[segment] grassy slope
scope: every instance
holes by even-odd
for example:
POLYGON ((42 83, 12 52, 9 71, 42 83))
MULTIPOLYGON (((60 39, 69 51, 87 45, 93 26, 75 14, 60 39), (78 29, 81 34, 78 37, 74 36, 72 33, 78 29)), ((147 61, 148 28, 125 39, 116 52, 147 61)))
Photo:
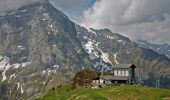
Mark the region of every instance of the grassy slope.
POLYGON ((114 86, 106 87, 102 89, 92 89, 80 88, 76 90, 68 91, 67 92, 67 88, 70 86, 64 86, 55 90, 51 90, 47 95, 42 98, 35 99, 38 100, 160 100, 164 99, 166 100, 170 100, 170 90, 166 89, 158 89, 147 87, 137 86, 114 86))

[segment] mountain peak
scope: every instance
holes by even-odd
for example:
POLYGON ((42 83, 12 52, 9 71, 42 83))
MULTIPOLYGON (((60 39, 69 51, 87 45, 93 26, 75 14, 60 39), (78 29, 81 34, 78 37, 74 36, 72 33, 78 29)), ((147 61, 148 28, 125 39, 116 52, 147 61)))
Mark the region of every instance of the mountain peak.
POLYGON ((44 0, 40 2, 36 2, 29 4, 21 6, 19 9, 20 10, 31 7, 37 7, 51 5, 52 7, 52 4, 48 1, 50 0, 44 0))
POLYGON ((90 27, 91 30, 101 32, 108 33, 112 33, 110 29, 106 28, 102 29, 97 29, 99 30, 91 28, 90 27))
MULTIPOLYGON (((2 17, 7 16, 9 16, 6 18, 14 19, 12 18, 17 18, 19 21, 19 18, 26 19, 27 17, 31 19, 33 19, 33 17, 43 17, 45 13, 52 17, 53 18, 57 19, 55 20, 60 19, 68 19, 68 17, 62 12, 52 5, 49 0, 44 0, 41 2, 36 2, 22 6, 16 10, 10 11, 9 11, 2 17)), ((1 20, 1 15, 0 18, 1 20)))

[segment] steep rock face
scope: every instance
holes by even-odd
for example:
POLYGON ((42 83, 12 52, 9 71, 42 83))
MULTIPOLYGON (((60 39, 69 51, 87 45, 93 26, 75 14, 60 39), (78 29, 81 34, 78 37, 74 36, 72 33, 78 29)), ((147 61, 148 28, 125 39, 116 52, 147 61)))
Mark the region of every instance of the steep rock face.
POLYGON ((0 84, 0 98, 5 99, 10 99, 14 100, 30 98, 31 99, 42 94, 53 86, 53 85, 60 84, 69 80, 73 77, 75 73, 83 68, 91 68, 92 65, 87 53, 85 52, 76 36, 76 31, 74 23, 69 20, 63 13, 55 9, 52 5, 47 2, 43 3, 37 3, 26 6, 20 8, 16 11, 10 13, 2 17, 0 23, 0 84))

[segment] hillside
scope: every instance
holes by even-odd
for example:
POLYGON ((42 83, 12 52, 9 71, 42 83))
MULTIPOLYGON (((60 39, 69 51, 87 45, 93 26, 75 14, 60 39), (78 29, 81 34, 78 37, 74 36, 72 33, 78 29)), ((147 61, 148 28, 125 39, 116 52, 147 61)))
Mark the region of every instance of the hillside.
POLYGON ((125 85, 123 86, 114 86, 106 87, 102 89, 89 89, 80 87, 79 89, 75 90, 68 90, 68 87, 70 86, 63 86, 60 88, 55 89, 57 90, 52 90, 46 95, 42 98, 35 99, 38 100, 163 100, 170 100, 170 90, 166 89, 160 89, 147 87, 139 86, 131 86, 125 85))

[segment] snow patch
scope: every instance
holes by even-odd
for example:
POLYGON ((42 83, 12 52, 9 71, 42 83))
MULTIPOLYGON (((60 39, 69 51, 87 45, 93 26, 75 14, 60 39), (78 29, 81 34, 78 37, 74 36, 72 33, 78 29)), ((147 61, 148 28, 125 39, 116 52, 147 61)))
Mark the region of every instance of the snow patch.
POLYGON ((22 32, 21 31, 20 36, 23 36, 24 33, 22 32))
POLYGON ((43 82, 43 85, 47 84, 45 83, 47 82, 43 82))
POLYGON ((49 14, 47 13, 43 13, 43 16, 47 16, 49 14))
POLYGON ((8 82, 12 79, 16 77, 15 73, 11 75, 8 82))
POLYGON ((21 94, 23 94, 24 93, 22 85, 18 82, 17 85, 17 91, 20 87, 21 94))
POLYGON ((26 63, 21 63, 22 67, 26 67, 28 65, 32 63, 30 62, 24 62, 26 63))
POLYGON ((83 70, 86 68, 82 67, 82 71, 83 70))
POLYGON ((120 43, 123 43, 123 40, 116 40, 120 43))
POLYGON ((105 63, 101 62, 103 61, 101 59, 100 62, 96 62, 96 63, 97 64, 93 65, 95 69, 101 70, 102 72, 105 71, 112 70, 111 67, 110 65, 110 67, 105 63))
POLYGON ((13 68, 17 69, 22 65, 17 63, 12 65, 15 66, 13 68))
POLYGON ((52 33, 48 32, 49 35, 52 33))
POLYGON ((75 50, 77 54, 81 54, 81 50, 78 48, 74 48, 74 50, 75 50))
POLYGON ((150 49, 153 49, 152 46, 149 46, 150 49))
POLYGON ((44 69, 43 74, 47 72, 45 71, 44 69))
POLYGON ((108 36, 105 37, 109 39, 114 39, 114 37, 108 36))
POLYGON ((91 33, 95 34, 97 37, 97 34, 94 30, 87 28, 88 32, 91 33))
POLYGON ((21 12, 26 12, 28 10, 25 9, 23 10, 19 11, 21 12))
POLYGON ((24 46, 20 45, 16 47, 22 50, 26 49, 25 48, 24 46))
POLYGON ((20 85, 20 83, 17 83, 17 91, 19 89, 20 85))
POLYGON ((14 67, 12 68, 18 69, 20 67, 25 67, 30 64, 32 63, 30 62, 26 62, 19 64, 20 63, 16 63, 12 65, 14 67))
POLYGON ((58 46, 55 44, 51 45, 56 48, 58 46))
POLYGON ((45 71, 42 72, 45 73, 47 72, 48 76, 49 75, 52 73, 56 73, 57 71, 56 70, 60 67, 58 66, 56 67, 54 68, 56 69, 51 70, 49 69, 45 71))
POLYGON ((84 39, 88 39, 88 37, 84 35, 83 37, 84 39))
POLYGON ((98 47, 100 43, 101 42, 97 42, 95 45, 98 47))
POLYGON ((21 16, 19 15, 15 16, 18 18, 21 16))
POLYGON ((4 59, 3 58, 0 54, 0 60, 4 59))
POLYGON ((124 46, 126 43, 126 41, 122 40, 117 40, 118 42, 123 44, 124 46))
POLYGON ((15 11, 10 13, 7 15, 12 15, 16 13, 18 11, 15 11))
POLYGON ((57 69, 56 70, 60 67, 59 65, 55 65, 52 67, 57 69))
POLYGON ((50 81, 50 84, 53 80, 52 78, 50 81))
POLYGON ((102 58, 104 62, 112 64, 110 60, 109 61, 109 57, 108 53, 104 53, 101 49, 99 49, 102 54, 101 57, 102 58))
POLYGON ((128 52, 127 50, 127 54, 130 54, 129 50, 128 52))
POLYGON ((58 72, 56 70, 58 69, 55 69, 51 71, 54 73, 58 72))
POLYGON ((43 21, 46 21, 45 17, 44 19, 43 17, 43 21))
POLYGON ((114 56, 114 60, 116 64, 119 64, 117 60, 117 54, 119 53, 115 53, 114 56))
POLYGON ((76 54, 81 54, 81 50, 79 49, 75 51, 78 53, 76 54))
POLYGON ((155 48, 158 50, 160 50, 160 48, 155 48))
POLYGON ((22 60, 28 58, 26 56, 21 58, 20 59, 21 62, 22 60))
POLYGON ((124 46, 126 43, 126 41, 124 41, 123 44, 124 46))
POLYGON ((94 50, 93 46, 93 42, 92 41, 88 41, 86 45, 85 43, 85 47, 88 53, 90 53, 94 50))
POLYGON ((4 71, 2 73, 3 79, 2 77, 2 82, 6 80, 7 76, 6 78, 6 71, 11 67, 8 63, 5 67, 4 71))
POLYGON ((53 28, 53 25, 52 24, 47 26, 51 27, 49 28, 53 28))
POLYGON ((170 56, 169 55, 165 55, 169 58, 170 56))
POLYGON ((86 44, 83 45, 83 47, 85 50, 89 55, 90 59, 94 60, 95 58, 99 58, 98 52, 94 50, 94 46, 93 48, 94 43, 94 41, 93 43, 90 39, 86 44))
POLYGON ((136 42, 139 43, 141 45, 148 45, 146 43, 140 42, 136 42))
POLYGON ((6 78, 6 71, 10 69, 11 67, 14 68, 18 69, 20 67, 24 67, 30 64, 32 62, 20 63, 22 64, 16 63, 12 65, 9 63, 9 59, 11 59, 5 56, 5 57, 0 56, 0 70, 3 70, 2 75, 2 82, 6 80, 7 76, 6 78))
POLYGON ((6 72, 10 67, 9 62, 9 58, 5 56, 6 57, 1 57, 0 66, 0 70, 3 70, 2 75, 2 82, 6 80, 6 72))
POLYGON ((51 71, 52 70, 48 70, 48 75, 50 75, 51 71))
POLYGON ((6 57, 2 57, 1 55, 0 60, 1 58, 0 63, 0 70, 5 69, 6 64, 10 63, 9 62, 9 58, 5 56, 6 57))
POLYGON ((21 94, 23 94, 24 93, 22 85, 21 86, 21 94))
POLYGON ((77 32, 77 34, 83 34, 81 32, 77 32))

